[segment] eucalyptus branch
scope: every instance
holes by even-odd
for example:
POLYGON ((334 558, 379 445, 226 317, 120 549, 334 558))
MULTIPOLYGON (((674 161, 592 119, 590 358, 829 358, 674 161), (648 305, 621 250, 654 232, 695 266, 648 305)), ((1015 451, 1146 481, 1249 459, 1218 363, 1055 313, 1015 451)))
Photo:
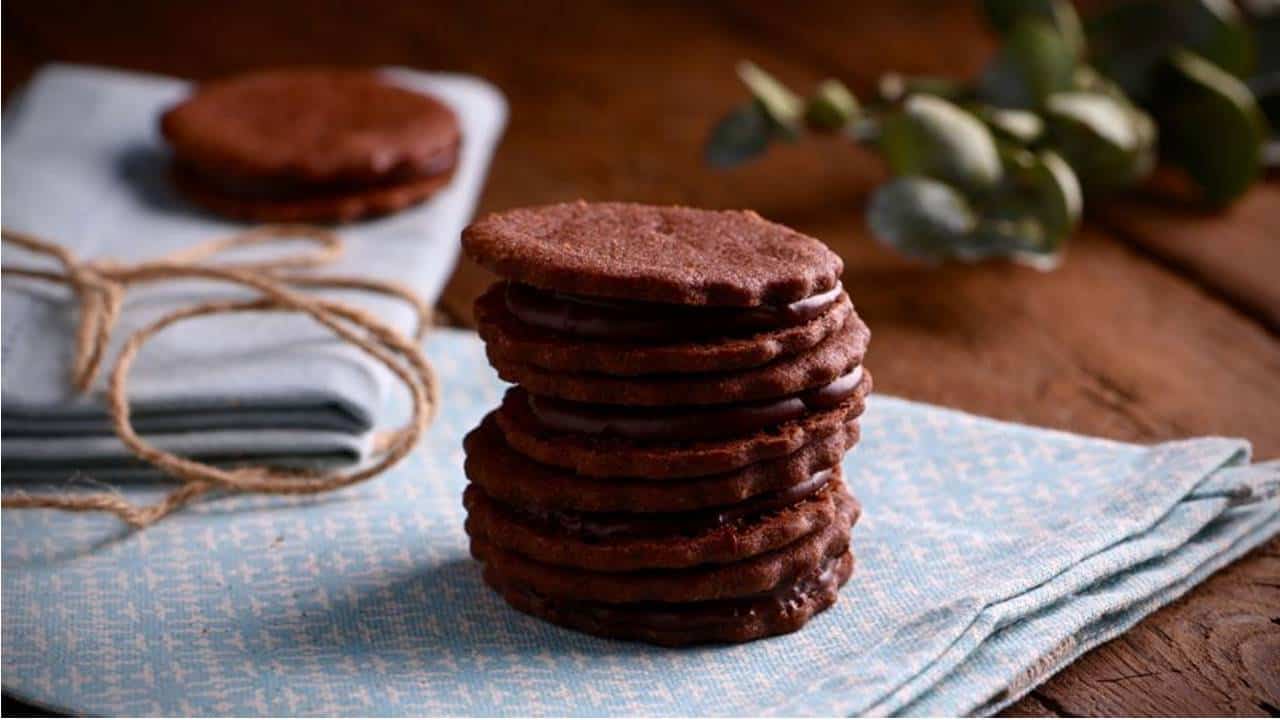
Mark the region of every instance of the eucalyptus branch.
MULTIPOLYGON (((1067 0, 987 0, 982 7, 1004 43, 980 77, 968 82, 942 77, 909 77, 889 72, 879 80, 876 95, 864 104, 838 79, 825 80, 803 98, 756 65, 743 61, 737 71, 752 98, 715 125, 705 150, 709 164, 730 167, 760 155, 774 142, 797 140, 807 135, 838 133, 882 156, 894 177, 873 193, 867 221, 877 238, 907 254, 930 259, 1009 257, 1043 268, 1053 267, 1080 219, 1085 198, 1125 190, 1145 180, 1154 168, 1158 152, 1184 170, 1210 205, 1232 202, 1257 178, 1269 130, 1250 85, 1239 79, 1253 69, 1251 37, 1245 24, 1221 3, 1202 0, 1131 2, 1084 25, 1067 0)), ((1275 92, 1275 67, 1251 84, 1275 92)))

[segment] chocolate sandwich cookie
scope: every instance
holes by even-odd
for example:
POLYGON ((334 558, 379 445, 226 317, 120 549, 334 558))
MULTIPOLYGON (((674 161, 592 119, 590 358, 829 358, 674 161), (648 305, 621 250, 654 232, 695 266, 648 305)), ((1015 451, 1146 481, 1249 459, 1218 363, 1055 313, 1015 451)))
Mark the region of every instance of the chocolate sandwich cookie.
POLYGON ((182 167, 176 165, 171 174, 176 187, 192 202, 225 217, 257 222, 318 222, 341 223, 368 217, 390 214, 426 200, 448 184, 452 178, 452 169, 442 174, 373 187, 310 193, 301 197, 268 199, 243 197, 220 191, 182 167))
POLYGON ((521 385, 531 393, 588 403, 603 403, 632 406, 647 406, 720 404, 779 397, 827 385, 857 370, 865 353, 869 336, 866 328, 856 316, 851 316, 843 327, 806 352, 781 358, 763 366, 728 372, 687 374, 669 374, 623 377, 587 373, 573 374, 551 371, 505 357, 493 346, 486 347, 490 362, 504 380, 521 385))
POLYGON ((854 309, 844 289, 829 291, 820 303, 805 312, 768 312, 764 321, 753 324, 726 322, 726 315, 751 311, 712 309, 696 320, 697 307, 593 300, 589 301, 510 283, 497 283, 475 302, 477 330, 493 355, 518 363, 564 373, 596 373, 619 376, 721 372, 759 366, 813 347, 847 324, 854 309))
POLYGON ((843 456, 858 440, 859 430, 857 421, 849 421, 837 432, 809 443, 793 453, 717 475, 684 479, 612 478, 602 479, 579 475, 571 470, 538 463, 514 450, 508 445, 492 413, 464 439, 466 476, 490 497, 513 507, 528 506, 586 512, 679 512, 739 503, 759 495, 782 490, 807 481, 815 474, 838 463, 843 456))
POLYGON ((681 207, 663 207, 626 203, 589 203, 580 202, 519 209, 488 215, 464 230, 463 247, 468 256, 508 280, 551 291, 588 297, 674 304, 742 307, 787 305, 835 289, 844 266, 840 258, 817 240, 765 219, 751 211, 715 211, 681 207))
POLYGON ((747 598, 681 604, 639 603, 614 605, 553 598, 541 595, 527 587, 512 583, 489 568, 484 571, 485 581, 501 594, 508 603, 522 612, 568 628, 599 636, 625 640, 635 640, 671 647, 713 643, 737 643, 793 632, 804 626, 811 617, 837 602, 839 589, 851 578, 855 559, 850 551, 830 559, 808 573, 771 591, 747 598))
POLYGON ((831 604, 854 568, 849 536, 861 509, 843 484, 841 458, 855 444, 872 377, 863 365, 870 334, 839 279, 842 261, 816 240, 746 212, 583 202, 509 211, 485 217, 463 232, 465 253, 501 277, 476 303, 476 319, 490 364, 515 387, 464 441, 469 485, 464 495, 472 555, 485 564, 485 581, 519 610, 588 633, 671 645, 743 641, 794 630, 831 604))
POLYGON ((367 215, 390 212, 425 199, 447 183, 457 162, 461 139, 458 122, 451 110, 434 98, 395 85, 374 72, 330 69, 291 69, 251 73, 201 85, 193 95, 164 114, 160 129, 174 150, 174 178, 180 190, 197 203, 229 216, 268 221, 348 220, 367 215))
POLYGON ((848 550, 851 528, 860 512, 857 502, 841 488, 834 494, 836 521, 783 547, 732 563, 671 570, 647 570, 628 572, 600 572, 540 562, 500 547, 489 536, 477 533, 478 528, 471 528, 471 551, 474 557, 491 566, 497 575, 548 597, 611 603, 653 602, 676 603, 743 597, 768 591, 811 571, 828 558, 837 557, 848 550))
POLYGON ((468 533, 488 538, 494 545, 537 561, 603 572, 616 572, 660 568, 682 568, 705 564, 734 562, 780 548, 833 523, 837 513, 835 494, 843 491, 839 467, 819 471, 801 483, 733 505, 678 513, 587 513, 526 506, 515 508, 493 500, 474 484, 464 493, 468 533))
MULTIPOLYGON (((774 413, 779 407, 771 403, 764 410, 749 406, 741 416, 723 415, 716 419, 743 431, 740 435, 699 439, 674 434, 663 437, 663 429, 697 427, 700 432, 720 432, 724 427, 708 423, 685 423, 687 410, 677 409, 665 417, 647 412, 630 418, 638 423, 622 425, 617 418, 593 426, 569 422, 570 415, 546 413, 546 399, 540 401, 518 387, 509 389, 495 417, 509 445, 519 452, 542 463, 571 469, 579 474, 592 477, 688 478, 727 472, 755 463, 788 455, 809 444, 840 432, 848 422, 861 414, 872 385, 870 372, 863 370, 849 395, 836 406, 817 408, 800 401, 800 412, 790 419, 780 421, 774 413), (630 438, 618 433, 621 427, 636 431, 637 437, 630 438), (761 424, 758 430, 744 430, 748 421, 761 424), (595 428, 601 432, 583 432, 595 428)), ((731 412, 731 407, 712 409, 717 413, 731 412)))

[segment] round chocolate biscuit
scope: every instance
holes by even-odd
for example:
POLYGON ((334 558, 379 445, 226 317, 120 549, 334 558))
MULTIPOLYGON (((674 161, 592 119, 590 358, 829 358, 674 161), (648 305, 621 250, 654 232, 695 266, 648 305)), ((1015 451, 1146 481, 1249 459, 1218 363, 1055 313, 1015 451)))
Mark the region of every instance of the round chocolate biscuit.
POLYGON ((721 373, 677 374, 631 377, 616 377, 598 374, 573 374, 550 371, 501 355, 496 346, 486 345, 488 359, 503 380, 523 386, 531 393, 580 402, 630 406, 713 405, 776 398, 829 384, 862 362, 870 336, 866 327, 855 315, 840 329, 806 352, 782 358, 763 366, 721 373))
POLYGON ((282 223, 305 222, 338 223, 393 213, 428 199, 451 182, 452 172, 389 184, 335 191, 285 199, 253 198, 228 194, 180 166, 174 166, 172 174, 176 188, 191 202, 222 216, 249 221, 282 223))
POLYGON ((643 604, 611 605, 549 598, 503 577, 491 567, 485 567, 484 578, 514 609, 564 627, 607 638, 641 641, 671 647, 716 643, 737 643, 793 632, 801 628, 816 614, 837 602, 839 590, 851 577, 855 564, 852 552, 847 551, 802 577, 758 597, 687 604, 643 604))
POLYGON ((744 436, 720 440, 656 443, 640 443, 617 437, 553 431, 542 426, 529 407, 527 393, 520 387, 509 388, 495 417, 509 446, 528 457, 541 463, 569 469, 584 476, 599 477, 689 478, 729 472, 755 463, 788 455, 808 444, 841 432, 848 421, 856 419, 864 409, 866 396, 872 389, 871 373, 864 371, 855 395, 834 408, 814 412, 798 419, 744 436))
POLYGON ((843 491, 835 494, 837 517, 830 524, 786 546, 733 563, 692 568, 604 573, 539 562, 497 546, 488 536, 474 532, 471 536, 471 553, 476 559, 493 566, 496 573, 548 597, 611 603, 657 602, 680 603, 739 597, 765 592, 815 569, 827 558, 843 554, 849 547, 850 530, 860 510, 856 500, 843 491))
POLYGON ((619 376, 628 376, 665 373, 704 373, 730 371, 763 365, 781 357, 797 354, 815 346, 844 326, 854 312, 847 294, 842 293, 837 303, 818 317, 798 325, 759 332, 746 336, 662 343, 592 340, 538 328, 522 322, 511 313, 506 304, 504 282, 494 284, 475 304, 476 329, 494 354, 512 361, 560 373, 596 373, 619 376))
POLYGON ((705 564, 726 564, 778 549, 829 525, 836 517, 835 493, 844 491, 838 470, 815 477, 818 488, 798 487, 808 495, 795 499, 786 495, 717 510, 675 514, 583 513, 512 508, 490 498, 478 487, 470 484, 464 494, 467 533, 486 537, 492 544, 539 562, 606 573, 661 568, 684 568, 705 564))
POLYGON ((842 259, 818 240, 762 218, 752 211, 720 211, 611 202, 592 203, 580 202, 515 209, 485 216, 463 231, 463 248, 469 257, 505 278, 544 289, 587 296, 689 305, 750 306, 791 303, 835 287, 843 268, 842 259))
POLYGON ((248 73, 199 85, 191 96, 164 113, 159 126, 181 163, 212 179, 247 190, 274 192, 340 184, 359 186, 437 176, 453 168, 461 135, 455 114, 437 99, 396 85, 372 71, 313 68, 295 68, 248 73))
POLYGON ((859 439, 858 421, 848 421, 836 432, 807 444, 791 454, 754 464, 723 474, 679 480, 652 480, 645 478, 594 478, 582 476, 568 470, 536 462, 514 450, 507 443, 492 412, 464 440, 466 476, 489 496, 512 506, 530 505, 547 508, 588 512, 677 512, 739 503, 755 496, 784 489, 805 481, 815 473, 838 464, 843 456, 859 439))

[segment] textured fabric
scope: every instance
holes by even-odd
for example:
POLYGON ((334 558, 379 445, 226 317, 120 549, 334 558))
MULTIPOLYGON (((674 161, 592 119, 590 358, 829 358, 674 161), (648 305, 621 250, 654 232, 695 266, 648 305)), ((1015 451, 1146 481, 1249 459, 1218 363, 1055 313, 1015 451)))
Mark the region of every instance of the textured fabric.
POLYGON ((484 586, 463 534, 461 437, 498 401, 502 389, 473 334, 440 330, 427 343, 446 390, 442 416, 413 457, 380 480, 314 499, 222 498, 186 510, 143 532, 127 534, 110 518, 27 511, 3 512, 3 683, 16 696, 62 710, 100 714, 457 714, 484 715, 965 713, 996 710, 1084 651, 1121 631, 1278 530, 1277 464, 1249 465, 1247 442, 1211 437, 1144 447, 1007 424, 882 396, 870 399, 861 442, 844 463, 847 480, 866 510, 853 535, 858 569, 836 605, 796 634, 743 645, 674 650, 591 638, 516 613, 484 586))
MULTIPOLYGON (((389 371, 354 348, 332 340, 327 330, 297 314, 216 316, 174 326, 149 341, 129 378, 135 425, 162 446, 187 454, 289 458, 316 463, 350 461, 365 456, 371 428, 387 422, 380 412, 394 383, 389 371)), ((43 235, 86 258, 107 258, 125 262, 149 259, 246 227, 198 211, 176 194, 167 179, 169 159, 157 129, 160 112, 190 91, 187 82, 92 68, 56 65, 44 69, 6 105, 3 116, 3 223, 6 228, 43 235)), ((110 431, 100 394, 108 371, 101 372, 96 392, 80 397, 68 386, 77 308, 57 286, 5 278, 3 300, 3 472, 9 481, 20 477, 59 479, 79 470, 110 479, 142 474, 110 431)), ((453 183, 427 203, 398 214, 341 228, 348 249, 339 262, 322 271, 402 281, 431 302, 438 296, 458 254, 460 232, 473 213, 491 155, 506 118, 505 101, 497 90, 477 78, 392 69, 385 71, 398 83, 439 96, 457 111, 465 138, 453 183)), ((175 307, 236 292, 225 285, 186 282, 131 288, 108 359, 133 330, 175 307)), ((405 331, 412 328, 412 310, 401 301, 362 293, 334 292, 332 296, 351 300, 405 331)), ((5 247, 4 263, 32 265, 30 255, 5 247)), ((279 256, 280 249, 237 252, 237 258, 279 256)))

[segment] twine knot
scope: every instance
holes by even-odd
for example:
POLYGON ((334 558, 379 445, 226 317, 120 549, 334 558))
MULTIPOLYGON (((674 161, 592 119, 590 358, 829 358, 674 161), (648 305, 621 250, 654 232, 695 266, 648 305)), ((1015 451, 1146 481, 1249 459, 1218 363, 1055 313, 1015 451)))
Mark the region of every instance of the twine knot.
POLYGON ((176 309, 134 332, 122 346, 106 384, 107 411, 115 434, 135 456, 183 483, 154 505, 134 505, 117 492, 35 495, 21 492, 4 495, 3 506, 111 512, 134 527, 145 527, 211 490, 273 494, 313 494, 337 489, 375 477, 405 457, 418 441, 437 411, 439 383, 417 344, 429 328, 430 307, 407 286, 375 279, 297 272, 330 264, 343 253, 343 241, 335 232, 314 226, 270 225, 205 242, 156 259, 132 264, 101 260, 81 260, 63 246, 29 234, 0 229, 3 241, 57 261, 57 270, 5 266, 2 273, 66 285, 80 304, 70 383, 79 392, 88 392, 98 375, 130 285, 190 279, 226 282, 253 290, 257 296, 249 299, 207 301, 176 309), (306 315, 389 368, 410 392, 412 413, 406 426, 376 436, 374 463, 343 474, 256 465, 220 468, 165 452, 142 439, 132 426, 126 389, 128 372, 143 343, 161 330, 184 320, 216 314, 244 312, 294 312, 306 315), (401 298, 415 310, 417 321, 413 339, 356 306, 299 292, 308 289, 353 289, 401 298), (309 251, 262 261, 214 263, 209 260, 231 249, 299 240, 314 246, 309 251))

